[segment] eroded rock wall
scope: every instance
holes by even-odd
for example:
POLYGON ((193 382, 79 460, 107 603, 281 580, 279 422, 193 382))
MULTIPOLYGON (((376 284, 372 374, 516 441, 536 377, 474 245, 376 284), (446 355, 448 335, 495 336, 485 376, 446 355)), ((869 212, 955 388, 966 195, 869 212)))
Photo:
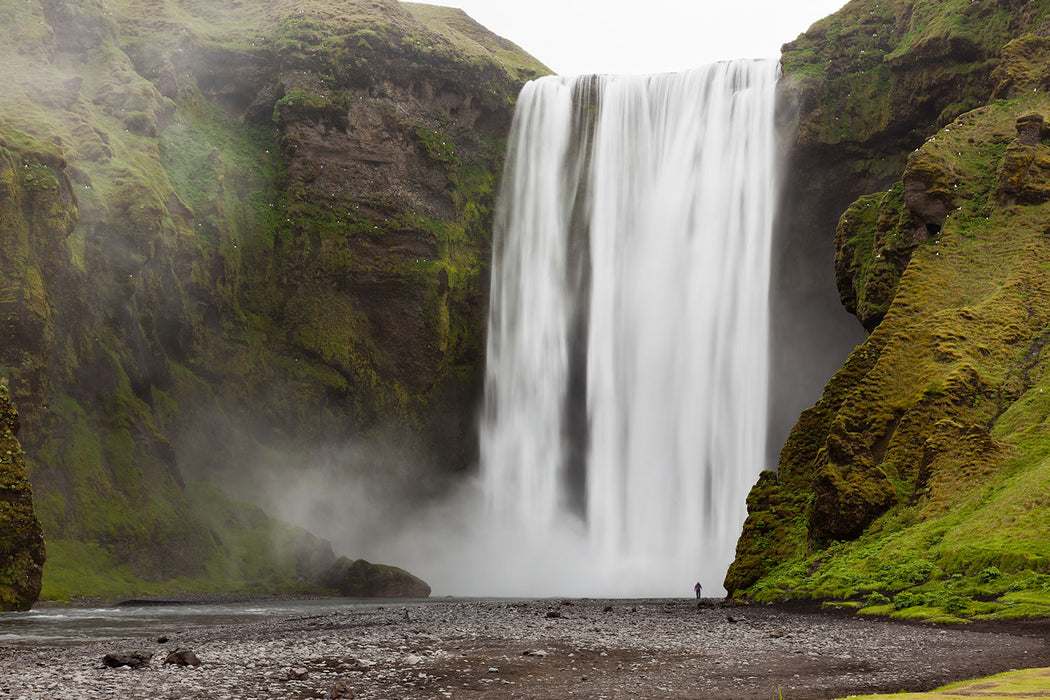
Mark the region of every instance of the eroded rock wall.
POLYGON ((840 215, 860 196, 889 189, 907 165, 907 157, 930 134, 964 112, 986 103, 997 82, 991 73, 999 63, 1002 47, 1015 36, 1039 29, 1047 12, 1042 3, 1005 0, 930 2, 911 0, 854 0, 783 47, 779 108, 785 151, 773 266, 773 387, 771 467, 798 414, 814 402, 826 380, 883 315, 889 298, 883 288, 892 290, 907 263, 907 244, 897 246, 891 257, 880 259, 859 282, 869 290, 848 288, 836 266, 835 227, 840 215), (862 328, 848 316, 859 303, 862 328))
POLYGON ((1050 389, 1045 371, 1049 299, 1046 281, 1046 163, 1047 69, 1044 30, 1050 3, 854 2, 785 48, 787 82, 802 85, 794 161, 811 164, 806 172, 840 196, 849 191, 861 197, 841 210, 834 236, 837 285, 843 302, 869 333, 826 386, 820 399, 795 424, 780 453, 778 471, 765 473, 748 498, 749 515, 725 587, 763 600, 786 596, 850 598, 893 610, 925 605, 946 615, 977 611, 968 596, 983 596, 1007 607, 1012 590, 1042 589, 1050 578, 1047 533, 1044 389, 1050 389), (828 176, 843 178, 843 187, 833 186, 811 167, 816 162, 830 162, 828 176))
POLYGON ((488 232, 511 104, 523 80, 547 69, 457 11, 389 1, 259 0, 251 3, 0 1, 9 29, 1 40, 0 131, 21 190, 0 192, 3 236, 22 236, 0 255, 19 256, 21 268, 5 264, 1 302, 13 331, 2 346, 4 370, 24 418, 27 462, 56 567, 96 555, 146 580, 219 575, 210 563, 229 544, 207 534, 211 515, 224 510, 209 497, 187 499, 188 482, 212 481, 228 487, 258 482, 250 470, 265 463, 268 479, 294 482, 312 454, 334 444, 381 442, 392 457, 367 463, 371 473, 388 471, 389 462, 420 465, 420 471, 396 478, 416 484, 421 474, 453 471, 471 464, 478 368, 481 356, 488 232), (23 165, 23 139, 44 159, 23 165), (25 235, 34 221, 47 219, 41 235, 25 235), (193 514, 193 503, 210 502, 212 514, 193 514))

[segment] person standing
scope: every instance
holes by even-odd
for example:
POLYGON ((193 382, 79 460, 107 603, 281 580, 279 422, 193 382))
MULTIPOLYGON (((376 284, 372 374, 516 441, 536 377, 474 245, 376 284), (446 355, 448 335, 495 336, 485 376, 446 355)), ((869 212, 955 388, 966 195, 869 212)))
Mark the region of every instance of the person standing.
POLYGON ((699 581, 695 583, 694 589, 697 601, 700 601, 702 596, 702 586, 699 581))

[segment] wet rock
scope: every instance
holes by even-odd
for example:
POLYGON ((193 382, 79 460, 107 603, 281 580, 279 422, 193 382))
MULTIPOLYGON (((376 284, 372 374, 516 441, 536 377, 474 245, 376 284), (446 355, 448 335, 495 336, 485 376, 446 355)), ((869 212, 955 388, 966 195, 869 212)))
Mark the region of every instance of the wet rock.
POLYGON ((186 649, 177 649, 169 654, 165 659, 165 663, 180 666, 189 666, 200 667, 202 663, 192 650, 186 649))
POLYGON ((542 658, 547 656, 550 654, 546 650, 540 649, 535 649, 531 650, 527 650, 522 653, 523 656, 538 657, 542 658))
POLYGON ((130 668, 139 668, 149 664, 153 654, 149 652, 137 650, 124 651, 111 653, 106 654, 103 658, 104 665, 111 668, 129 667, 130 668))

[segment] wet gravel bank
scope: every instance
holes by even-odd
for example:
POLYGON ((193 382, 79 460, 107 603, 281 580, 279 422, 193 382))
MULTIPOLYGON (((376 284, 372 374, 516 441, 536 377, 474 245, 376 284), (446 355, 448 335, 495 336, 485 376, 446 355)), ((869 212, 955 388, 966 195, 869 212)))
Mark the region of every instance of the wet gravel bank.
POLYGON ((823 699, 870 692, 929 689, 945 683, 1017 668, 1050 666, 1050 642, 1047 624, 1006 624, 965 627, 928 626, 869 619, 803 607, 697 608, 693 601, 436 601, 355 607, 314 615, 278 616, 255 622, 164 634, 165 640, 134 638, 31 650, 0 647, 0 697, 52 700, 110 698, 230 699, 355 697, 361 699, 462 698, 774 698, 780 692, 785 700, 823 699), (103 655, 126 650, 153 652, 150 664, 137 669, 105 667, 103 655), (203 664, 199 667, 165 664, 166 655, 177 648, 190 648, 203 664))

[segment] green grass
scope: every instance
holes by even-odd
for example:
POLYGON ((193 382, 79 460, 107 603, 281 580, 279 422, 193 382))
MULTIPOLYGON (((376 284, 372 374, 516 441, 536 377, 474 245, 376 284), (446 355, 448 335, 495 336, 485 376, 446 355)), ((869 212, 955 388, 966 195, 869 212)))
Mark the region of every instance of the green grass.
POLYGON ((49 540, 40 601, 70 603, 89 600, 113 600, 143 595, 170 595, 182 593, 217 593, 326 592, 315 583, 316 576, 334 559, 330 546, 302 529, 270 518, 258 506, 229 498, 214 485, 192 481, 186 488, 191 523, 186 521, 186 535, 196 526, 216 542, 198 574, 178 576, 161 580, 149 580, 136 573, 130 565, 117 560, 110 551, 96 542, 57 538, 49 540))
POLYGON ((980 679, 952 684, 927 693, 902 693, 877 695, 849 696, 849 700, 968 700, 972 698, 981 698, 985 700, 1013 700, 1019 698, 1041 698, 1050 697, 1050 669, 1028 669, 1009 672, 980 679))
POLYGON ((459 9, 426 4, 405 2, 401 4, 429 28, 441 34, 467 55, 488 57, 494 59, 507 68, 511 75, 521 80, 528 80, 550 74, 550 70, 536 59, 508 40, 494 35, 459 9))

